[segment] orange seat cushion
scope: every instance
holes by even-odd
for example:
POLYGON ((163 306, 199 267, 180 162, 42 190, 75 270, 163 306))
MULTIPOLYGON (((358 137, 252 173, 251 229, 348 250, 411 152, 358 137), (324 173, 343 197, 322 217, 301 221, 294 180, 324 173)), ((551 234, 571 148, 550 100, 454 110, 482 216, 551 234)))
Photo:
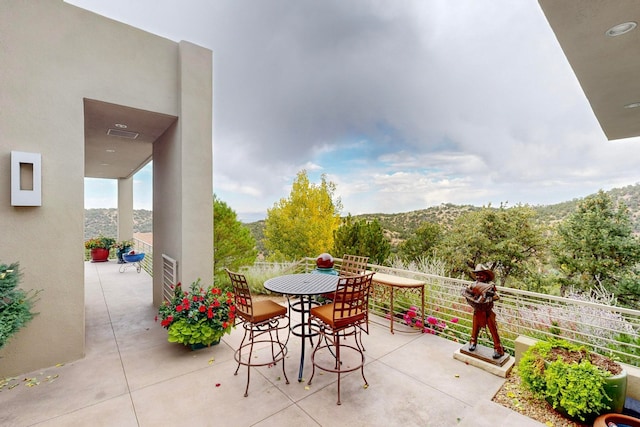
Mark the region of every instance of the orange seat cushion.
MULTIPOLYGON (((335 321, 334 320, 334 304, 344 304, 340 302, 336 302, 312 308, 310 312, 312 316, 314 316, 335 330, 354 324, 358 323, 365 319, 365 312, 360 309, 350 312, 343 312, 337 311, 335 321), (342 315, 342 317, 338 316, 342 315)), ((342 307, 341 305, 336 307, 342 307)))
POLYGON ((249 318, 245 313, 243 317, 247 320, 253 323, 259 323, 266 320, 276 317, 286 315, 287 311, 287 308, 271 300, 263 300, 265 301, 254 302, 252 303, 253 309, 253 319, 249 318))

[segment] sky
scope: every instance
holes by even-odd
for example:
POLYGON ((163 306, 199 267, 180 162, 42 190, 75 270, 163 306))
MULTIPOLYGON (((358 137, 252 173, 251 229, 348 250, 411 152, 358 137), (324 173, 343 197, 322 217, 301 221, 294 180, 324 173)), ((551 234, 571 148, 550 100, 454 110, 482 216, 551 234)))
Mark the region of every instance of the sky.
MULTIPOLYGON (((481 206, 553 204, 640 182, 637 160, 640 137, 608 142, 538 3, 534 0, 261 0, 69 0, 67 2, 175 41, 187 40, 213 51, 213 117, 214 193, 247 222, 263 219, 276 202, 289 196, 296 173, 305 169, 312 183, 320 184, 322 175, 335 184, 344 214, 408 212, 448 203, 481 206)), ((100 189, 100 180, 86 180, 85 207, 115 207, 116 183, 110 192, 100 189)), ((151 209, 149 168, 134 177, 134 209, 151 209)))

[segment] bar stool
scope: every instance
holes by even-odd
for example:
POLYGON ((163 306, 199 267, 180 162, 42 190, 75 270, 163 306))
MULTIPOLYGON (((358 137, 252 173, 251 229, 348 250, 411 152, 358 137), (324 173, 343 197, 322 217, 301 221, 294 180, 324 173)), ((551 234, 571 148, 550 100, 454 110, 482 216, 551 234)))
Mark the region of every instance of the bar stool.
POLYGON ((239 363, 234 374, 237 375, 241 365, 247 366, 247 382, 244 396, 247 397, 250 379, 250 373, 251 367, 270 366, 282 361, 283 374, 287 384, 289 384, 284 365, 284 360, 287 353, 287 345, 289 337, 289 330, 290 319, 287 313, 287 308, 271 300, 258 301, 254 302, 245 275, 225 269, 231 280, 234 290, 234 295, 236 310, 236 322, 241 322, 245 331, 242 340, 233 357, 239 363), (271 358, 254 358, 254 344, 268 343, 271 349, 271 358), (286 339, 281 340, 280 333, 286 330, 286 339))
POLYGON ((371 287, 373 272, 364 275, 340 277, 335 295, 332 303, 311 308, 310 319, 316 321, 319 326, 320 338, 311 356, 313 367, 312 375, 308 382, 310 386, 315 374, 316 367, 322 370, 338 374, 338 397, 337 404, 341 406, 341 374, 359 369, 365 382, 365 386, 369 386, 364 375, 364 349, 360 343, 363 329, 368 335, 368 299, 371 287), (357 353, 359 361, 348 365, 343 364, 341 357, 344 350, 357 353), (326 362, 327 357, 317 358, 322 354, 330 353, 331 364, 326 362), (351 335, 354 339, 355 345, 351 345, 344 342, 351 335))

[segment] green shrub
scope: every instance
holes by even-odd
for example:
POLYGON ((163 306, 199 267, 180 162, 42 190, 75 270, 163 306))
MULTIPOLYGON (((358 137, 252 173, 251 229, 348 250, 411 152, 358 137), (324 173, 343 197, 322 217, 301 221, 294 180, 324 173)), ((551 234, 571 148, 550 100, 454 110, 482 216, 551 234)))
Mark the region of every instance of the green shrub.
POLYGON ((612 374, 591 363, 591 353, 583 346, 579 346, 563 340, 554 339, 549 341, 539 341, 524 353, 519 363, 518 370, 523 386, 530 390, 536 397, 544 399, 556 409, 574 419, 585 421, 592 418, 610 408, 611 398, 605 390, 606 378, 612 374))
POLYGON ((545 371, 546 387, 545 395, 547 400, 555 409, 562 408, 571 417, 577 417, 585 421, 588 414, 598 414, 611 407, 607 404, 613 400, 603 392, 605 378, 609 375, 586 360, 576 363, 569 364, 560 359, 550 363, 545 371))
POLYGON ((2 348, 8 340, 31 320, 34 315, 31 310, 36 301, 36 297, 39 291, 27 291, 17 288, 20 276, 18 263, 14 263, 8 266, 0 263, 0 348, 2 348))

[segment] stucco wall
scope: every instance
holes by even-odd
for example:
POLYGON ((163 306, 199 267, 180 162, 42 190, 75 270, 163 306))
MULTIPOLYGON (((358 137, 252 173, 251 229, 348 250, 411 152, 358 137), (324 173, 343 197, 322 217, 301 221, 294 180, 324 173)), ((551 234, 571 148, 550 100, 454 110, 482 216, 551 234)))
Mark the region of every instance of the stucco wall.
MULTIPOLYGON (((57 0, 4 0, 0 12, 0 197, 0 263, 19 261, 23 272, 22 287, 26 289, 44 289, 35 310, 41 313, 0 351, 0 376, 20 373, 84 357, 84 255, 83 240, 84 190, 84 160, 83 97, 171 115, 179 116, 182 97, 179 92, 180 61, 178 44, 174 42, 100 16, 57 0), (10 200, 10 154, 11 150, 42 153, 42 207, 12 207, 10 200)), ((211 138, 195 144, 211 151, 211 138)), ((211 63, 203 71, 211 76, 211 63)), ((211 115, 203 126, 211 126, 211 115)), ((170 227, 182 228, 180 224, 166 224, 170 227)), ((181 159, 168 159, 169 164, 181 159)))
MULTIPOLYGON (((210 120, 212 116, 212 58, 211 51, 187 42, 179 42, 180 65, 178 78, 180 87, 179 120, 154 145, 154 206, 165 206, 162 210, 154 210, 154 271, 162 271, 162 253, 178 261, 178 280, 186 286, 200 278, 205 286, 211 284, 213 279, 213 219, 212 180, 202 178, 212 176, 213 147, 202 144, 194 149, 193 141, 212 141, 212 128, 210 120), (180 229, 174 228, 177 223, 180 229)), ((162 297, 162 277, 154 275, 154 304, 160 304, 162 297)))

